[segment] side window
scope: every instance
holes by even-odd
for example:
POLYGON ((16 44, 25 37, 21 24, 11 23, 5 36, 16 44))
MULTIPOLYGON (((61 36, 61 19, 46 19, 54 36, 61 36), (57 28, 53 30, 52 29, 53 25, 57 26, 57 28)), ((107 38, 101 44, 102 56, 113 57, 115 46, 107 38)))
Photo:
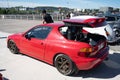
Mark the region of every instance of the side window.
POLYGON ((115 21, 115 17, 106 17, 106 21, 115 21))
POLYGON ((78 39, 76 38, 82 34, 82 27, 72 26, 64 26, 66 27, 61 27, 60 26, 59 31, 66 39, 73 40, 78 39))
POLYGON ((52 28, 51 27, 39 26, 37 27, 36 27, 30 30, 27 34, 30 34, 32 36, 30 37, 41 39, 45 39, 48 35, 52 28))
POLYGON ((67 33, 68 27, 60 27, 59 30, 61 34, 65 35, 67 33))

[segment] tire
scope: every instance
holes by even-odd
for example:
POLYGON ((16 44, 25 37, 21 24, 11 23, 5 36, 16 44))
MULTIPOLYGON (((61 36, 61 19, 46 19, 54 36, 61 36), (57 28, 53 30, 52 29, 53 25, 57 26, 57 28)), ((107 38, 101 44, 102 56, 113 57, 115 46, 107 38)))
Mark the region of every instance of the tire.
POLYGON ((120 37, 120 31, 118 30, 116 30, 115 33, 116 37, 120 37))
POLYGON ((19 50, 14 42, 15 41, 9 40, 8 43, 8 47, 10 51, 14 54, 18 54, 19 52, 19 50))
POLYGON ((78 70, 75 64, 71 61, 69 57, 63 54, 60 54, 56 56, 55 61, 54 59, 55 66, 59 72, 63 74, 64 75, 68 76, 78 73, 78 70))

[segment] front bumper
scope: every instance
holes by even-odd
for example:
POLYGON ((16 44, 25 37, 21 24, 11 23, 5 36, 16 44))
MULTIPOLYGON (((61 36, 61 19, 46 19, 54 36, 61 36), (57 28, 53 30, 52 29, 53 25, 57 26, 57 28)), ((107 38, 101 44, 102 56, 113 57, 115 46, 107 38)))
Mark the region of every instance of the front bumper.
POLYGON ((92 57, 87 58, 89 57, 81 57, 76 59, 75 61, 76 65, 79 70, 87 70, 91 69, 99 64, 105 59, 106 59, 106 56, 107 58, 109 51, 108 53, 109 49, 107 46, 105 49, 98 53, 99 54, 92 57))

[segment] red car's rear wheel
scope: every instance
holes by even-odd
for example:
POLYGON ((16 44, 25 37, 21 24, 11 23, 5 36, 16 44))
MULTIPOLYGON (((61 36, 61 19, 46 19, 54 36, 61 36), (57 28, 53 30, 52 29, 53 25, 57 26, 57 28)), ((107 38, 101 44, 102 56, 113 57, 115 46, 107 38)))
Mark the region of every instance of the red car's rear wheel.
POLYGON ((75 65, 70 59, 69 57, 63 54, 60 54, 56 56, 55 61, 55 66, 58 70, 58 71, 64 75, 71 75, 77 72, 78 72, 78 70, 75 65))

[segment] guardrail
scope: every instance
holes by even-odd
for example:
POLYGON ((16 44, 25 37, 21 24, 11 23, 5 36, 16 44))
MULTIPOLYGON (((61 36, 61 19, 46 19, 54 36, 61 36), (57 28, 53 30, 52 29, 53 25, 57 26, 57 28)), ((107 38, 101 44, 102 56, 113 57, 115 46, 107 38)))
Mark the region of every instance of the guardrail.
MULTIPOLYGON (((41 15, 0 15, 0 19, 15 19, 28 20, 43 20, 43 16, 41 15)), ((65 16, 61 15, 51 15, 54 21, 55 20, 57 21, 65 19, 65 16)))

